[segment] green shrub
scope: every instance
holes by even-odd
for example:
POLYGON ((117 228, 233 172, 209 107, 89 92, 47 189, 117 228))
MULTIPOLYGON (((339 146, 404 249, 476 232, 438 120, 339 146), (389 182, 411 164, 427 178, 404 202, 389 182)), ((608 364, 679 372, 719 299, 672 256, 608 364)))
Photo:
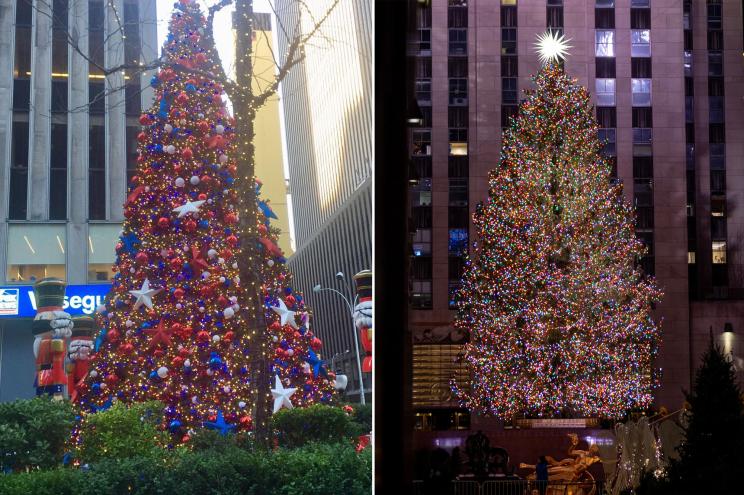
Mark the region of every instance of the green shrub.
POLYGON ((0 404, 0 470, 10 469, 18 470, 41 467, 48 468, 60 463, 75 417, 74 411, 69 401, 55 401, 48 397, 40 397, 28 400, 20 400, 0 404))
POLYGON ((58 495, 131 494, 177 493, 181 495, 204 495, 209 494, 232 495, 324 495, 329 494, 366 495, 371 493, 371 449, 357 454, 349 441, 338 444, 311 444, 295 449, 282 449, 272 452, 252 452, 234 447, 228 447, 218 451, 208 450, 195 452, 181 450, 177 451, 155 450, 148 456, 117 460, 109 459, 91 463, 89 471, 68 468, 0 476, 0 491, 3 495, 40 494, 58 495))
POLYGON ((306 408, 282 409, 272 417, 272 424, 277 433, 279 444, 284 447, 293 448, 312 442, 336 443, 359 434, 359 428, 343 410, 337 407, 321 405, 314 405, 306 408))
POLYGON ((355 422, 360 425, 362 432, 359 434, 369 434, 372 430, 372 405, 370 404, 360 405, 362 404, 358 404, 353 406, 354 410, 352 417, 355 422))
POLYGON ((81 442, 78 452, 78 458, 85 463, 89 463, 104 459, 121 459, 137 456, 148 456, 155 450, 160 450, 163 445, 167 444, 168 438, 167 433, 157 430, 163 419, 162 414, 164 406, 159 402, 153 401, 128 405, 119 402, 107 410, 88 415, 86 420, 81 426, 80 436, 81 442))
POLYGON ((252 433, 246 432, 240 432, 236 434, 221 435, 218 431, 204 428, 198 430, 192 435, 188 445, 193 451, 216 450, 223 450, 236 447, 252 451, 253 441, 252 433))

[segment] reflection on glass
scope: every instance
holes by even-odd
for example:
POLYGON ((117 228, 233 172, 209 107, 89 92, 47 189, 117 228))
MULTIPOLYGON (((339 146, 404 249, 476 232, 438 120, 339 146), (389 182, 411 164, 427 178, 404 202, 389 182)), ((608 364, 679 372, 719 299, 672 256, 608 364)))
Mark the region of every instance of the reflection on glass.
POLYGON ((65 265, 66 261, 66 238, 64 225, 16 225, 10 224, 8 230, 8 265, 6 277, 9 282, 32 283, 39 279, 47 277, 56 277, 64 279, 66 275, 65 265))
POLYGON ((88 249, 88 282, 105 282, 110 280, 113 276, 112 268, 115 258, 115 246, 118 241, 119 234, 121 230, 121 224, 92 224, 89 226, 88 249))

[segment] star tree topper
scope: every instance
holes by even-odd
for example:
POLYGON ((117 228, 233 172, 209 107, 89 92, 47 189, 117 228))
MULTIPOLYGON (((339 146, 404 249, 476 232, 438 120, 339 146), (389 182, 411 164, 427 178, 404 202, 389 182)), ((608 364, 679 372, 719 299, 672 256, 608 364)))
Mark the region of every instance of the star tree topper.
POLYGON ((563 34, 560 34, 551 30, 538 36, 538 40, 535 44, 539 57, 540 61, 543 65, 553 62, 558 62, 562 59, 565 59, 569 48, 573 47, 567 43, 571 40, 565 38, 563 34))
POLYGON ((289 398, 294 394, 297 389, 295 388, 284 388, 278 375, 275 378, 275 389, 271 389, 271 391, 274 401, 273 413, 277 413, 282 407, 286 407, 291 410, 293 406, 289 398))

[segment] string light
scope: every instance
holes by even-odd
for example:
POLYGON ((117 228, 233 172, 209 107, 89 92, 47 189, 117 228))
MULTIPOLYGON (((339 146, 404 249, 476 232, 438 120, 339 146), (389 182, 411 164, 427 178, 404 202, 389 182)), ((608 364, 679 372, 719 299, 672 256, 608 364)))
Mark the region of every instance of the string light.
POLYGON ((621 184, 611 184, 611 168, 601 154, 597 126, 586 89, 569 79, 558 65, 549 62, 534 79, 537 89, 529 92, 510 128, 505 133, 500 165, 489 173, 489 198, 477 208, 472 220, 480 239, 466 263, 455 325, 470 334, 461 357, 469 373, 469 380, 452 382, 463 407, 506 419, 523 414, 540 417, 567 415, 620 417, 629 409, 649 406, 659 375, 652 368, 660 340, 660 327, 651 317, 652 306, 663 296, 652 277, 643 277, 636 265, 646 249, 634 234, 634 210, 623 198, 621 184))

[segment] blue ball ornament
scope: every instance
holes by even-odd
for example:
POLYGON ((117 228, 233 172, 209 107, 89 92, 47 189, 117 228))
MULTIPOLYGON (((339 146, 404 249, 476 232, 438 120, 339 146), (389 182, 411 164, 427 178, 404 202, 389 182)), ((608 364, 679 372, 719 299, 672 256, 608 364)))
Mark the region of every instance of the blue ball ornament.
POLYGON ((156 75, 152 77, 150 81, 150 85, 153 87, 157 87, 160 83, 160 81, 156 75))
POLYGON ((209 226, 209 224, 207 220, 202 220, 198 222, 198 227, 202 229, 207 229, 209 226))
POLYGON ((287 294, 287 296, 292 294, 292 289, 291 287, 287 287, 284 290, 286 296, 287 294))
POLYGON ((94 383, 91 385, 91 389, 95 394, 99 393, 101 388, 101 384, 99 383, 94 383))
POLYGON ((170 431, 175 433, 177 431, 181 428, 182 424, 179 420, 174 420, 169 423, 169 429, 170 431))

